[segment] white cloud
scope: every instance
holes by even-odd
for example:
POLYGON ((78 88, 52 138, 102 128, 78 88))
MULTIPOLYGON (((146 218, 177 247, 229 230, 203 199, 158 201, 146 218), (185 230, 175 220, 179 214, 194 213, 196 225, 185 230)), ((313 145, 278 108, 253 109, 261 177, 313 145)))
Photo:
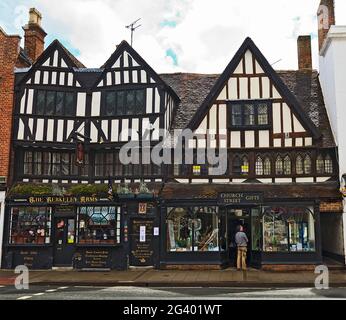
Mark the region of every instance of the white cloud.
MULTIPOLYGON (((80 51, 79 59, 89 67, 99 67, 104 63, 115 49, 116 45, 124 39, 129 41, 130 35, 125 26, 140 17, 142 26, 135 33, 134 47, 157 72, 175 72, 179 71, 215 73, 223 70, 245 38, 250 35, 270 62, 281 61, 275 64, 275 69, 295 69, 297 65, 296 48, 296 39, 299 34, 311 34, 317 32, 317 21, 315 17, 319 0, 266 0, 262 1, 254 0, 151 0, 63 0, 57 1, 33 0, 31 4, 43 13, 43 26, 48 33, 55 34, 67 41, 80 51), (179 65, 175 66, 172 58, 165 56, 169 48, 177 54, 179 65), (176 27, 161 26, 162 21, 176 21, 176 27)), ((346 4, 344 0, 336 0, 337 24, 346 24, 346 4)), ((317 68, 317 38, 313 41, 314 65, 317 68)))

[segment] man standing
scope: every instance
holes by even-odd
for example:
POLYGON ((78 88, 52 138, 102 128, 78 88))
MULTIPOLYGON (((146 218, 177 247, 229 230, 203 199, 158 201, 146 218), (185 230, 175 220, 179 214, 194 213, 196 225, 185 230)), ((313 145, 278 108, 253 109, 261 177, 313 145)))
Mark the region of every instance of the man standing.
POLYGON ((246 261, 247 247, 248 239, 245 233, 244 234, 244 230, 243 226, 239 225, 237 228, 237 232, 235 236, 235 240, 237 247, 237 270, 246 270, 246 261))

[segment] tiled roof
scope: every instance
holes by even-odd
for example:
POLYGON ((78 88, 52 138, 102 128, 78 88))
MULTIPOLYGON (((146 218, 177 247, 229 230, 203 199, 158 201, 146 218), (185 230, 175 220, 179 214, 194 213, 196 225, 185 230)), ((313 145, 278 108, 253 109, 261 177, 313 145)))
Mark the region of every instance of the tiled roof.
MULTIPOLYGON (((318 143, 320 147, 334 147, 335 143, 332 134, 318 78, 318 71, 277 71, 278 74, 289 89, 297 99, 307 115, 322 133, 322 138, 318 143)), ((181 100, 177 110, 172 129, 182 129, 186 127, 216 82, 220 75, 218 74, 202 74, 180 73, 162 74, 159 76, 177 93, 181 100)))
POLYGON ((27 54, 25 50, 21 47, 20 46, 19 58, 23 60, 28 66, 28 67, 32 65, 33 63, 31 59, 27 54))

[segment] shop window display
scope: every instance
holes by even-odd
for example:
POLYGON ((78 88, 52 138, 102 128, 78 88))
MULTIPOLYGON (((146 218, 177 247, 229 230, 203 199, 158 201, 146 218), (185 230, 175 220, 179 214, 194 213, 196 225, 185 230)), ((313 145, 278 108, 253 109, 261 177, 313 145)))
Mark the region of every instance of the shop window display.
POLYGON ((120 242, 120 207, 79 207, 78 222, 78 243, 83 244, 115 244, 120 242))
POLYGON ((168 251, 174 251, 181 252, 192 251, 192 235, 189 229, 189 222, 191 219, 191 214, 189 208, 168 208, 167 221, 166 219, 167 227, 167 237, 168 235, 167 243, 167 247, 168 251))
POLYGON ((51 240, 50 241, 51 231, 51 208, 47 207, 13 207, 11 210, 11 218, 10 229, 9 244, 49 244, 51 240))
POLYGON ((194 238, 194 251, 219 251, 219 236, 218 219, 216 207, 194 207, 194 218, 190 224, 193 224, 194 238))
POLYGON ((168 208, 166 224, 167 224, 167 251, 172 252, 203 251, 219 251, 219 219, 217 213, 217 207, 200 206, 202 207, 168 208))
POLYGON ((277 208, 271 207, 264 208, 263 223, 263 250, 269 252, 308 252, 315 251, 315 223, 311 208, 281 207, 277 208))

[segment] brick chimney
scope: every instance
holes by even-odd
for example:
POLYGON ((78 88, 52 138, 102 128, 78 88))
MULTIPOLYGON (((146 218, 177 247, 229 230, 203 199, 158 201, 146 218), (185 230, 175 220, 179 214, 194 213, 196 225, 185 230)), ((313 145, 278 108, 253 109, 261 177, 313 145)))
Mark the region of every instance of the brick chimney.
POLYGON ((317 15, 318 19, 318 30, 319 50, 323 49, 322 48, 324 43, 324 41, 330 28, 330 26, 335 25, 335 9, 334 0, 321 0, 320 5, 318 9, 317 15))
POLYGON ((47 34, 42 28, 41 25, 42 16, 40 12, 34 8, 29 9, 29 19, 28 24, 23 27, 24 33, 24 49, 27 54, 34 63, 42 53, 44 49, 44 39, 47 34))
POLYGON ((298 51, 298 64, 299 70, 312 70, 312 59, 311 40, 311 36, 309 35, 303 35, 298 37, 297 43, 298 51))

